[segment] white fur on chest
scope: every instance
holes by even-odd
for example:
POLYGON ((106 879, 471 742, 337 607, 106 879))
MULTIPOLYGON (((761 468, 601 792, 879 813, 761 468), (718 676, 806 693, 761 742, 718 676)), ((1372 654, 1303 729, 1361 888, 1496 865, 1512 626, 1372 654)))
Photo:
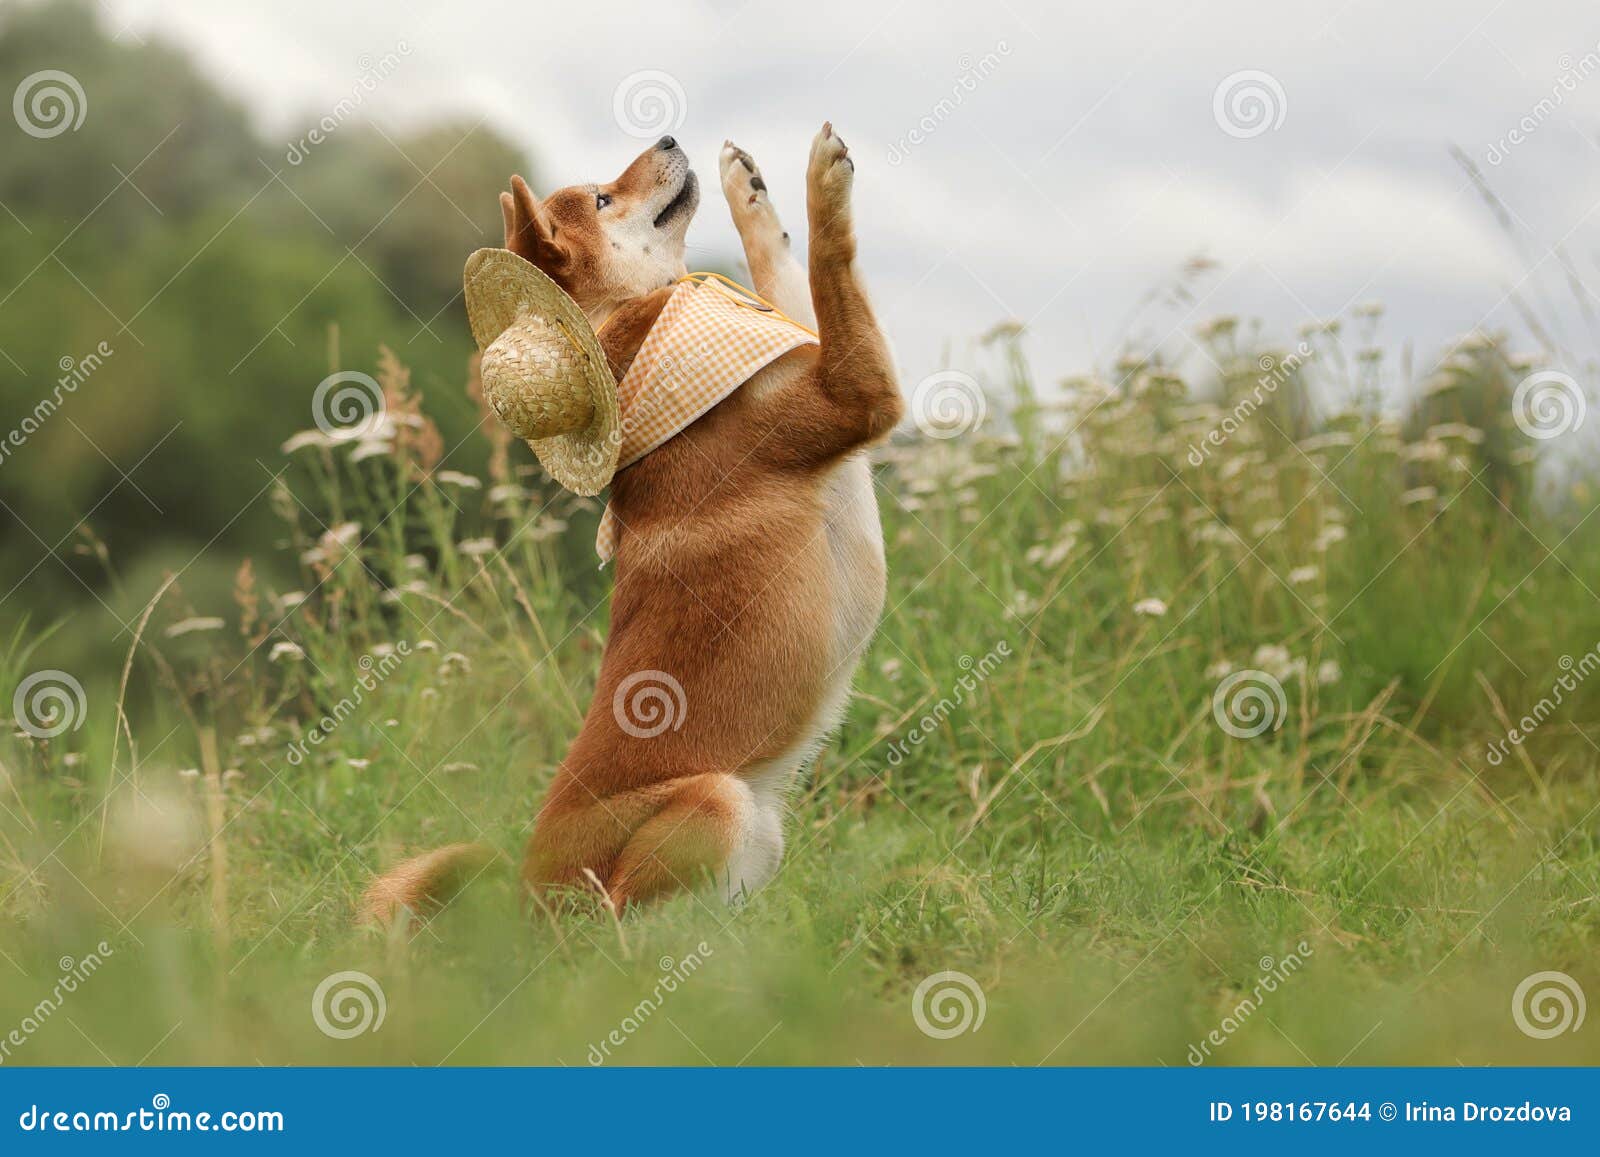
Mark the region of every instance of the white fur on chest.
POLYGON ((882 528, 867 453, 861 451, 836 466, 823 485, 824 519, 831 562, 830 585, 833 625, 833 650, 829 680, 809 724, 787 751, 742 776, 750 791, 743 828, 747 836, 726 865, 725 889, 730 899, 763 885, 776 871, 783 854, 782 820, 788 795, 799 775, 843 718, 856 668, 877 625, 884 604, 886 573, 882 528))

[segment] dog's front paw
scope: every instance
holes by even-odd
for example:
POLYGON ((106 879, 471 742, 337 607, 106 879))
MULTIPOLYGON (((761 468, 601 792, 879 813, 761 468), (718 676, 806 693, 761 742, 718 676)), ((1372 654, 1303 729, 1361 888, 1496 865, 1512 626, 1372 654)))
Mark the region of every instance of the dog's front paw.
POLYGON ((752 240, 786 243, 789 237, 782 230, 778 216, 759 168, 751 155, 731 142, 726 140, 719 159, 720 176, 723 190, 736 225, 748 246, 752 240))
POLYGON ((807 176, 809 222, 813 241, 845 243, 853 237, 850 209, 854 167, 848 148, 829 122, 824 124, 812 143, 807 176))

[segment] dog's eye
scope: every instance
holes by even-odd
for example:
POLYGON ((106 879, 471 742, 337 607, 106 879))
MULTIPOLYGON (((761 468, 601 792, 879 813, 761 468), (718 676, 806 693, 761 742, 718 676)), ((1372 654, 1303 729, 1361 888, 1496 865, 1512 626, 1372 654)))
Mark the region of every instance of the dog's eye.
POLYGON ((612 196, 600 192, 596 197, 596 206, 597 210, 603 209, 612 203, 612 196))

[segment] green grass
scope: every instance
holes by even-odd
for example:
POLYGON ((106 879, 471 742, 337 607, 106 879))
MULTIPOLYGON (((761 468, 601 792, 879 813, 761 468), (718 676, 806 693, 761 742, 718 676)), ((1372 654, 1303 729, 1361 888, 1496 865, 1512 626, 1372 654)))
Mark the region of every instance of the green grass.
MULTIPOLYGON (((1566 477, 1550 502, 1505 415, 1481 443, 1425 413, 1402 425, 1363 408, 1312 418, 1307 377, 1344 375, 1359 400, 1371 363, 1326 345, 1198 468, 1185 453, 1222 416, 1195 396, 1242 397, 1262 371, 1226 325, 1209 334, 1219 380, 1186 383, 1154 363, 1125 363, 1108 384, 1019 392, 1016 409, 955 440, 905 436, 882 454, 879 483, 892 574, 887 610, 848 718, 795 799, 781 875, 739 909, 687 895, 614 923, 604 912, 525 917, 506 873, 491 871, 409 942, 353 928, 353 903, 368 877, 410 850, 481 837, 514 857, 586 702, 605 632, 605 580, 591 565, 595 506, 544 491, 532 469, 498 464, 480 489, 420 473, 433 457, 425 436, 354 463, 349 447, 302 449, 275 499, 305 601, 242 581, 234 599, 189 606, 182 583, 118 592, 137 629, 117 641, 132 661, 87 678, 83 726, 48 741, 12 733, 0 752, 0 1042, 104 939, 111 955, 0 1058, 5 1064, 416 1063, 915 1063, 1183 1065, 1212 1030, 1211 1064, 1595 1063, 1593 1030, 1537 1041, 1515 1027, 1511 995, 1525 975, 1558 968, 1600 995, 1600 832, 1593 686, 1582 685, 1504 760, 1485 754, 1600 638, 1600 555, 1588 489, 1566 477), (344 969, 376 977, 388 1009, 380 1032, 333 1040, 311 1017, 318 983, 344 969), (1217 724, 1212 696, 1228 669, 1266 668, 1284 689, 1279 727, 1238 739, 1217 724), (918 983, 944 970, 968 974, 985 996, 982 1029, 941 1040, 920 1032, 911 1008, 918 983), (288 751, 366 677, 361 703, 301 760, 288 751), (1297 967, 1241 1017, 1239 1002, 1293 955, 1297 967), (693 958, 693 973, 661 993, 660 976, 693 958)), ((1427 405, 1503 387, 1516 372, 1493 343, 1464 346, 1427 405)), ((50 639, 20 623, 0 652, 6 689, 49 664, 50 639)), ((417 409, 397 365, 384 363, 392 413, 417 409)))

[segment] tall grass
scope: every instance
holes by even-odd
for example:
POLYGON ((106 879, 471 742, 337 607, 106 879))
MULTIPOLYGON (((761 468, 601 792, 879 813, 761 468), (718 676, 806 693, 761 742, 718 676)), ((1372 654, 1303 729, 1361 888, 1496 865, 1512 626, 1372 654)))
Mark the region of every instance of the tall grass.
MULTIPOLYGON (((356 442, 307 431, 288 440, 273 504, 301 576, 295 590, 272 589, 241 559, 229 604, 190 606, 181 577, 153 592, 126 636, 128 668, 87 680, 83 726, 43 740, 18 727, 0 746, 0 1031, 33 1020, 4 1063, 971 1062, 1180 1064, 1228 1016, 1235 1025, 1206 1057, 1220 1063, 1549 1062, 1597 1058, 1592 1034, 1538 1042, 1518 1031, 1507 1009, 1517 980, 1536 969, 1565 969, 1600 993, 1600 856, 1591 686, 1581 686, 1517 745, 1504 737, 1600 639, 1600 559, 1589 479, 1542 468, 1506 403, 1527 366, 1491 337, 1463 339, 1400 415, 1382 408, 1395 371, 1362 333, 1371 312, 1276 351, 1227 318, 1196 335, 1202 355, 1172 364, 1152 352, 1059 388, 1036 385, 1011 330, 997 332, 991 420, 950 439, 907 429, 879 454, 878 486, 892 571, 888 605, 848 719, 795 798, 780 878, 738 910, 688 895, 615 924, 603 912, 525 919, 506 875, 492 870, 432 925, 391 941, 352 927, 353 900, 368 877, 406 852, 457 839, 484 839, 514 856, 586 704, 606 630, 606 581, 592 563, 597 504, 558 493, 491 421, 485 478, 439 468, 443 446, 402 364, 382 354, 385 421, 356 442), (344 1041, 318 1031, 310 1001, 324 977, 351 968, 374 976, 387 999, 384 1028, 344 1041), (987 1003, 983 1029, 946 1040, 920 1032, 909 1002, 924 977, 951 969, 971 975, 987 1003), (38 1015, 62 968, 105 943, 111 954, 58 1009, 38 1015), (1269 964, 1293 953, 1305 965, 1243 1019, 1237 1012, 1269 964), (1261 718, 1216 695, 1241 677, 1260 690, 1261 718), (660 981, 692 952, 701 964, 654 1007, 660 981)), ((48 647, 23 624, 0 651, 6 688, 42 666, 48 647)))

